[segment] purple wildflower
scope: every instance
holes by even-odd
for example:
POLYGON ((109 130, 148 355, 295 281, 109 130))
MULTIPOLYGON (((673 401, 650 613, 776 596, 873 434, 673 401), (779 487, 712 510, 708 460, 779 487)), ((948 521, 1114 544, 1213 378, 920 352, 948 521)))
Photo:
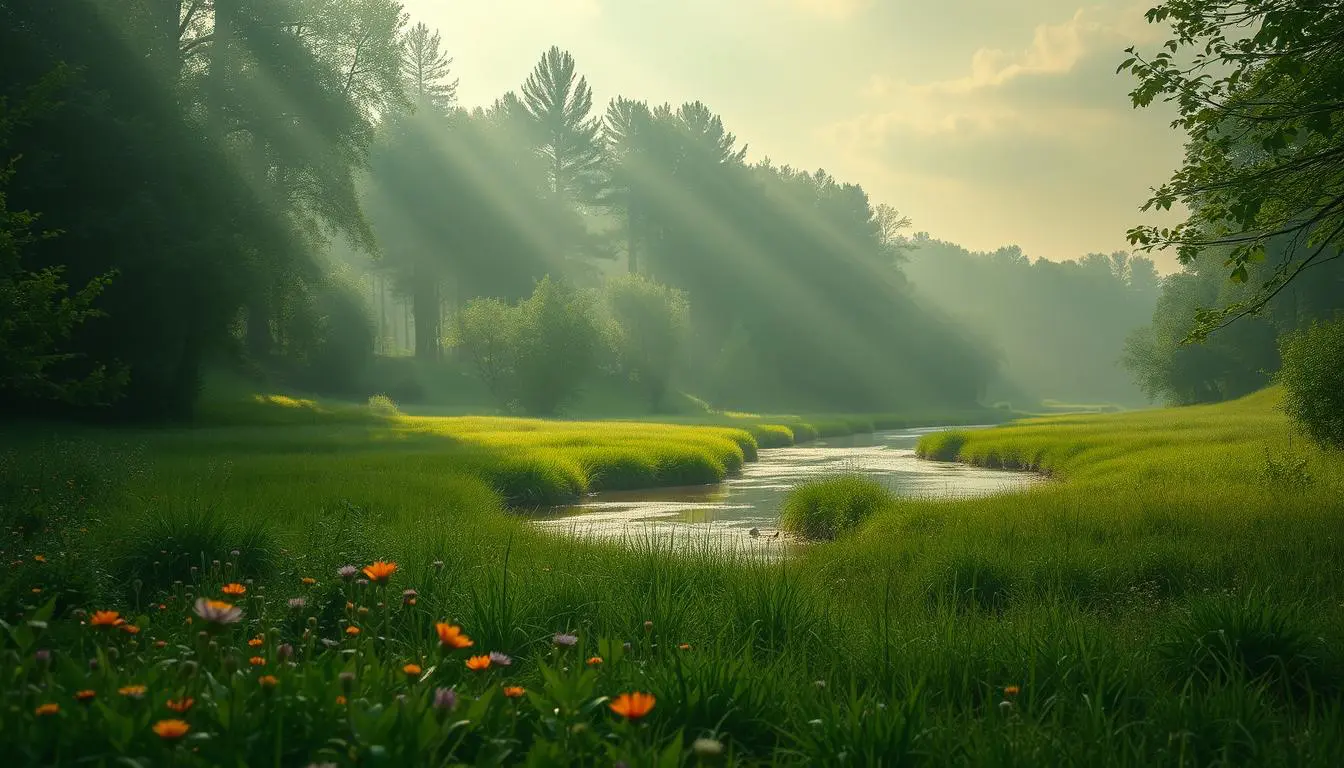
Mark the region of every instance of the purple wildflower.
POLYGON ((456 707, 458 697, 455 689, 441 687, 436 689, 433 701, 433 707, 436 709, 450 711, 456 707))
POLYGON ((340 578, 346 581, 350 581, 359 573, 359 569, 353 565, 346 565, 338 568, 338 574, 340 578))
POLYGON ((241 620, 243 610, 227 602, 212 600, 203 597, 196 600, 194 606, 194 612, 202 619, 210 623, 222 625, 236 623, 241 620))
POLYGON ((488 654, 492 665, 503 666, 510 666, 512 662, 512 658, 501 652, 493 651, 488 654))
POLYGON ((572 647, 576 645, 578 641, 577 635, 566 633, 556 633, 553 637, 553 642, 556 646, 565 647, 572 647))

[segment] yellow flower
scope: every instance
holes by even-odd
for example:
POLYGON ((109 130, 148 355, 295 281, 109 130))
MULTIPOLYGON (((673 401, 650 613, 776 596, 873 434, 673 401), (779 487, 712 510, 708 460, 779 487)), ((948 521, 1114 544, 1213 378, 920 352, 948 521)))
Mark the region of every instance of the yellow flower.
POLYGON ((473 645, 471 639, 462 633, 460 627, 441 622, 436 624, 435 627, 440 643, 444 648, 461 649, 469 647, 473 645))
POLYGON ((177 719, 166 719, 159 721, 152 726, 153 731, 161 738, 165 740, 176 740, 181 738, 190 730, 190 726, 187 722, 177 719))
POLYGON ((610 703, 609 707, 616 714, 629 719, 638 719, 648 714, 655 707, 656 699, 653 695, 636 691, 632 693, 623 693, 610 703))
POLYGON ((119 626, 125 622, 117 611, 101 610, 94 612, 89 620, 90 625, 102 627, 112 627, 119 626))
POLYGON ((361 570, 369 580, 376 584, 386 584, 390 577, 397 569, 397 564, 394 562, 377 561, 365 567, 361 570))

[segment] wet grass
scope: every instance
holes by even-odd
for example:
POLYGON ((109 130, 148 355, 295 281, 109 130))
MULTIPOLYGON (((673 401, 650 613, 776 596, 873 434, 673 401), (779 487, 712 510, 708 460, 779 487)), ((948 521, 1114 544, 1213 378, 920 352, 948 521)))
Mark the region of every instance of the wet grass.
MULTIPOLYGON (((1344 592, 1343 459, 1292 439, 1271 392, 1219 407, 1042 419, 969 434, 957 456, 989 466, 1030 466, 1058 478, 1023 494, 961 501, 892 500, 836 541, 812 545, 795 559, 767 564, 722 551, 678 552, 655 540, 630 548, 546 536, 514 519, 484 469, 514 459, 553 483, 590 487, 603 469, 624 461, 621 478, 654 478, 667 458, 630 459, 638 435, 624 434, 615 454, 581 430, 475 420, 454 430, 388 421, 146 433, 84 433, 72 441, 6 456, 4 562, 5 621, 51 597, 57 601, 42 643, 57 650, 52 667, 37 663, 30 643, 6 673, 0 728, 20 765, 127 754, 151 762, 307 765, 311 762, 416 764, 448 751, 420 739, 420 722, 442 723, 429 701, 435 686, 456 686, 461 695, 456 760, 465 763, 696 765, 691 741, 709 737, 724 745, 723 763, 809 765, 1338 765, 1344 762, 1344 592), (217 595, 220 582, 255 578, 246 627, 219 635, 215 650, 197 648, 178 589, 217 595), (376 558, 398 561, 390 590, 418 589, 415 606, 359 592, 377 624, 346 611, 347 588, 335 568, 376 558), (100 644, 70 611, 109 606, 143 618, 144 630, 93 674, 86 661, 100 644), (508 652, 515 664, 473 677, 435 648, 432 621, 458 621, 480 650, 508 652), (186 685, 200 701, 186 719, 210 738, 173 747, 147 731, 186 685), (266 694, 248 669, 246 640, 260 631, 269 657, 281 641, 299 648, 297 667, 275 667, 280 685, 266 694), (635 689, 655 693, 658 705, 638 723, 623 723, 600 698, 635 689), (1273 457, 1303 456, 1312 482, 1281 487, 1265 479, 1266 448, 1273 457), (76 688, 97 688, 100 705, 84 709, 71 698, 76 688), (115 694, 128 681, 151 687, 142 703, 115 694), (550 638, 560 630, 578 634, 577 648, 557 652, 550 638), (527 687, 527 698, 505 701, 497 692, 505 681, 527 687), (32 714, 48 698, 63 706, 51 721, 32 714), (422 662, 427 680, 409 682, 399 667, 422 662), (158 612, 162 583, 177 598, 158 612), (366 628, 356 641, 342 633, 351 622, 366 628), (336 674, 359 671, 346 692, 336 674), (284 602, 297 595, 307 602, 296 614, 284 602)), ((718 462, 741 440, 713 433, 687 442, 718 462)))

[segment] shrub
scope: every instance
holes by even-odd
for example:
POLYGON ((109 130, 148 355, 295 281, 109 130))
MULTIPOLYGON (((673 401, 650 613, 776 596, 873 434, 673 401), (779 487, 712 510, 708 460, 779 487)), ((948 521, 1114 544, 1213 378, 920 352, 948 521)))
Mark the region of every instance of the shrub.
POLYGON ((829 540, 855 527, 893 499, 889 491, 879 483, 859 476, 842 476, 804 484, 793 489, 784 500, 781 515, 781 527, 806 538, 829 540))
POLYGON ((617 362, 623 374, 641 390, 651 408, 657 410, 661 408, 669 386, 675 364, 681 353, 686 333, 688 306, 684 293, 636 275, 625 275, 608 280, 606 287, 606 299, 612 322, 612 340, 617 362))
POLYGON ((468 302, 453 319, 448 343, 464 355, 490 393, 502 404, 507 404, 510 398, 510 387, 515 368, 516 340, 519 313, 517 308, 497 299, 489 298, 476 298, 468 302))
POLYGON ((538 284, 531 297, 519 304, 515 341, 513 389, 519 405, 530 415, 553 416, 576 396, 593 369, 599 340, 599 331, 592 306, 587 298, 572 288, 547 277, 538 284))
POLYGON ((1281 343, 1282 366, 1276 378, 1284 390, 1283 408, 1300 428, 1321 445, 1336 448, 1344 448, 1344 319, 1331 322, 1313 323, 1310 327, 1284 336, 1281 343))
POLYGON ((375 394, 368 398, 367 405, 370 411, 376 415, 386 417, 392 417, 400 414, 399 408, 393 399, 385 394, 375 394))

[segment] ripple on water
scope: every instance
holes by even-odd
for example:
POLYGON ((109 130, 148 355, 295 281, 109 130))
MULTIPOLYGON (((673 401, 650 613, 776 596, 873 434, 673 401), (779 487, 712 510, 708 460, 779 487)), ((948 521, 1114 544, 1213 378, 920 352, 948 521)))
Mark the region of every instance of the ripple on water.
POLYGON ((780 502, 798 484, 841 473, 865 475, 881 483, 898 496, 933 498, 964 498, 1021 490, 1043 481, 1038 475, 920 460, 913 450, 920 436, 942 428, 919 428, 816 441, 802 446, 760 450, 758 462, 747 463, 739 474, 715 485, 592 494, 579 504, 558 508, 534 521, 538 527, 575 536, 689 549, 712 547, 771 555, 784 553, 796 541, 778 530, 780 502))

